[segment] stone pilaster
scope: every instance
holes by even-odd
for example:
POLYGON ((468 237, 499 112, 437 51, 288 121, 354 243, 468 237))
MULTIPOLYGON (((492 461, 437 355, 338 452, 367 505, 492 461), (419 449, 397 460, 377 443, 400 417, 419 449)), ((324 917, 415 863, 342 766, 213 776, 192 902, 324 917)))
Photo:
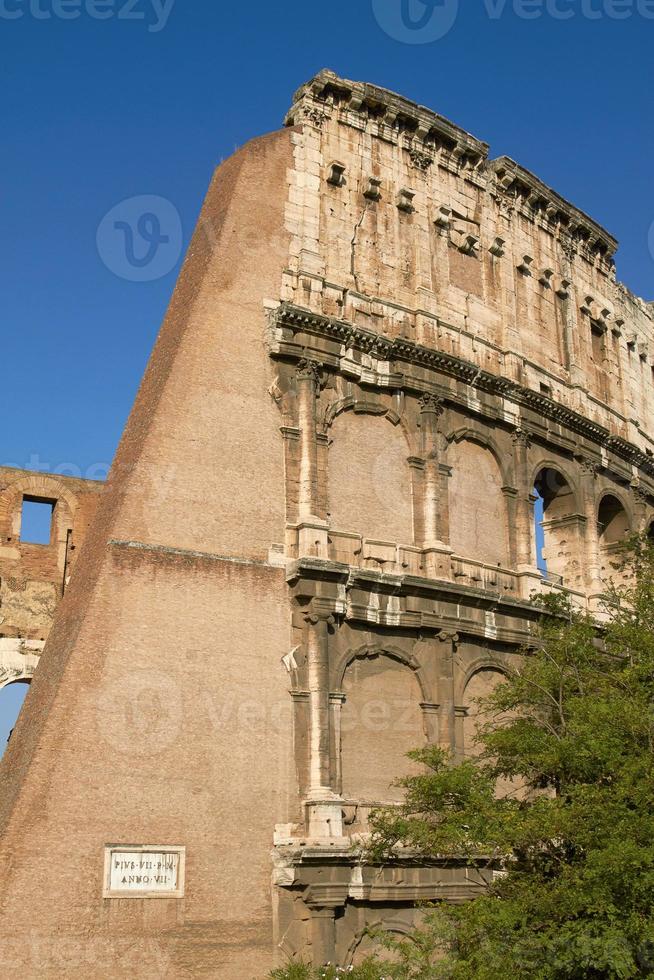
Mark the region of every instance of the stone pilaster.
POLYGON ((535 517, 534 508, 535 498, 529 472, 528 452, 531 445, 531 435, 524 430, 518 428, 513 434, 514 471, 517 490, 513 503, 514 509, 514 550, 512 557, 520 579, 520 590, 523 598, 528 598, 531 593, 539 588, 541 579, 536 560, 535 517))
POLYGON ((457 645, 459 638, 457 634, 449 630, 444 630, 436 636, 439 642, 438 659, 439 668, 438 677, 439 702, 438 711, 438 742, 442 748, 454 753, 456 749, 455 698, 455 658, 457 645))
POLYGON ((300 436, 299 459, 298 516, 298 556, 314 556, 324 558, 328 558, 328 524, 320 515, 318 476, 318 441, 316 412, 317 398, 320 388, 320 365, 313 361, 305 360, 299 362, 297 372, 297 397, 298 425, 300 436))
POLYGON ((634 504, 634 526, 633 530, 637 533, 646 533, 652 518, 652 512, 650 508, 648 495, 640 485, 631 485, 631 493, 634 504))
POLYGON ((330 613, 319 609, 313 609, 307 616, 307 671, 309 695, 308 781, 307 804, 308 834, 313 838, 342 837, 342 803, 333 787, 331 760, 331 747, 332 743, 329 671, 329 629, 335 622, 330 613))
POLYGON ((449 558, 451 551, 443 538, 443 524, 442 513, 446 480, 441 470, 439 448, 440 431, 439 422, 444 412, 444 406, 442 400, 432 395, 425 395, 421 400, 420 417, 422 452, 424 463, 423 496, 423 536, 422 545, 425 556, 425 571, 429 577, 451 577, 449 558))
POLYGON ((583 512, 585 520, 585 549, 586 589, 590 598, 602 592, 600 546, 597 513, 597 503, 596 482, 598 469, 597 464, 588 458, 580 456, 576 457, 581 475, 581 483, 583 506, 583 512))
POLYGON ((334 963, 336 956, 336 933, 335 924, 336 908, 331 906, 321 906, 313 905, 311 909, 311 932, 312 958, 314 966, 320 966, 330 963, 334 963))

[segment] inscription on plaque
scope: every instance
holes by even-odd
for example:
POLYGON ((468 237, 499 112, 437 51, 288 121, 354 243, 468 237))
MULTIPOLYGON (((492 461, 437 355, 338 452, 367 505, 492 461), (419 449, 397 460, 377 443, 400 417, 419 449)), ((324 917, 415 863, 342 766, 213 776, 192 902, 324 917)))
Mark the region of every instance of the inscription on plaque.
POLYGON ((108 845, 105 850, 104 886, 103 895, 107 898, 175 898, 182 897, 184 893, 185 849, 179 846, 163 846, 155 845, 145 846, 108 845))

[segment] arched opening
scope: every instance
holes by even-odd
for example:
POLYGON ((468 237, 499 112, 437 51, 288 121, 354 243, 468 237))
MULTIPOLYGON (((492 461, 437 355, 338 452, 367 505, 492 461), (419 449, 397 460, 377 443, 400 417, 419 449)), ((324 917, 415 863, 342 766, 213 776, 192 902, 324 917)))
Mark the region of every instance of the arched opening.
MULTIPOLYGON (((487 698, 498 684, 502 683, 505 679, 505 675, 498 669, 491 667, 485 667, 474 673, 467 683, 464 694, 464 705, 466 712, 464 719, 464 755, 468 757, 475 756, 481 752, 482 748, 477 742, 477 737, 481 728, 492 720, 493 716, 485 711, 484 706, 479 704, 479 700, 487 698)), ((499 797, 520 795, 521 791, 518 783, 511 779, 499 778, 496 784, 496 792, 499 797)))
POLYGON ((408 445, 402 430, 384 417, 348 411, 338 416, 332 427, 328 466, 329 476, 329 512, 332 531, 355 533, 367 538, 407 545, 413 543, 413 524, 408 445))
POLYGON ((19 680, 6 685, 0 690, 0 756, 4 752, 20 712, 29 687, 29 680, 19 680))
POLYGON ((654 520, 649 526, 647 530, 647 539, 650 546, 654 547, 654 520))
POLYGON ((570 583, 573 577, 570 573, 574 554, 572 539, 577 531, 573 524, 575 512, 575 498, 571 487, 563 475, 557 469, 545 467, 538 472, 534 484, 535 503, 534 508, 535 522, 536 564, 546 578, 561 585, 566 580, 570 583))
POLYGON ((464 706, 466 710, 464 721, 464 755, 469 756, 476 756, 480 750, 476 743, 476 739, 479 729, 490 720, 479 705, 478 700, 489 696, 495 687, 504 680, 504 675, 497 669, 490 667, 477 670, 469 680, 466 686, 464 696, 464 706))
POLYGON ((604 583, 612 583, 619 586, 627 584, 630 574, 624 560, 625 556, 622 552, 622 545, 631 530, 629 517, 624 507, 618 498, 612 494, 607 494, 601 500, 598 511, 598 530, 600 546, 601 578, 604 583))
POLYGON ((449 487, 450 543, 455 555, 462 558, 472 559, 492 565, 509 566, 508 527, 506 499, 502 489, 504 482, 500 468, 496 458, 489 448, 467 438, 452 444, 447 455, 452 471, 449 487))
POLYGON ((621 502, 614 495, 608 494, 601 499, 598 514, 598 528, 601 544, 606 545, 614 545, 622 541, 630 532, 629 518, 621 502))
POLYGON ((348 666, 343 683, 344 701, 341 717, 341 760, 343 795, 346 800, 374 803, 400 801, 404 791, 392 785, 395 780, 417 770, 406 756, 408 752, 425 744, 425 736, 420 705, 422 699, 420 687, 414 673, 409 667, 385 653, 357 659, 348 666))

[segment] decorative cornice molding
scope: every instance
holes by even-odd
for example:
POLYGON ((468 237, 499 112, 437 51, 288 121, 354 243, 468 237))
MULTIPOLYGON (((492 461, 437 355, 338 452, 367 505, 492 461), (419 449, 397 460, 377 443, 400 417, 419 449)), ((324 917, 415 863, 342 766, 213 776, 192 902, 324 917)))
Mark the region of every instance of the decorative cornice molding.
POLYGON ((585 251, 587 257, 597 254, 610 262, 618 247, 618 241, 589 216, 568 202, 529 171, 508 157, 503 156, 488 162, 487 167, 495 176, 495 193, 512 201, 520 201, 525 205, 530 216, 541 216, 545 222, 557 228, 562 235, 563 246, 568 257, 572 258, 580 250, 585 251))
POLYGON ((439 152, 463 169, 474 171, 482 165, 488 154, 488 144, 484 143, 442 116, 399 95, 376 85, 343 79, 330 70, 322 70, 295 93, 292 107, 286 116, 285 125, 292 126, 306 119, 312 120, 311 114, 316 111, 329 117, 335 111, 344 122, 356 119, 359 125, 376 127, 381 137, 394 136, 396 141, 402 138, 402 144, 412 153, 416 151, 422 154, 412 164, 421 168, 439 152), (411 141, 407 144, 403 143, 404 136, 411 141))
MULTIPOLYGON (((449 353, 425 347, 404 338, 389 339, 369 330, 284 303, 273 314, 275 326, 289 330, 293 333, 302 332, 336 341, 349 350, 354 349, 391 363, 403 362, 432 370, 473 385, 475 389, 512 401, 515 405, 527 408, 610 451, 629 464, 638 467, 650 476, 654 476, 654 460, 636 446, 621 437, 612 435, 607 428, 562 405, 551 398, 508 379, 481 369, 478 365, 449 353)), ((410 389, 419 390, 413 381, 410 389)), ((449 399, 456 403, 454 396, 450 394, 449 399)))

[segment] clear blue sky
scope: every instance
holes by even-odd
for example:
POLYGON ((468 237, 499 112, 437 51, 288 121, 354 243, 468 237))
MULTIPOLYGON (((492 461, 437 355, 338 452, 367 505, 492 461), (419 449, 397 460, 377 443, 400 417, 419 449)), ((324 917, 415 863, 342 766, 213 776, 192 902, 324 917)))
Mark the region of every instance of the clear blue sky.
MULTIPOLYGON (((654 87, 654 2, 647 0, 431 0, 351 0, 228 3, 217 0, 178 0, 163 14, 167 0, 99 0, 0 0, 0 79, 3 96, 0 208, 2 343, 0 458, 1 463, 93 474, 112 457, 180 266, 152 281, 131 281, 111 272, 99 255, 96 239, 103 217, 120 202, 138 195, 167 199, 180 217, 184 246, 189 240, 213 167, 251 137, 279 127, 296 87, 323 67, 394 89, 440 112, 491 144, 492 155, 509 154, 595 218, 621 240, 617 273, 636 293, 654 299, 654 261, 647 242, 654 215, 652 104, 654 87), (445 35, 430 41, 426 33, 445 35)), ((144 231, 150 238, 165 230, 146 223, 144 231)), ((106 236, 99 242, 108 264, 106 236)))

